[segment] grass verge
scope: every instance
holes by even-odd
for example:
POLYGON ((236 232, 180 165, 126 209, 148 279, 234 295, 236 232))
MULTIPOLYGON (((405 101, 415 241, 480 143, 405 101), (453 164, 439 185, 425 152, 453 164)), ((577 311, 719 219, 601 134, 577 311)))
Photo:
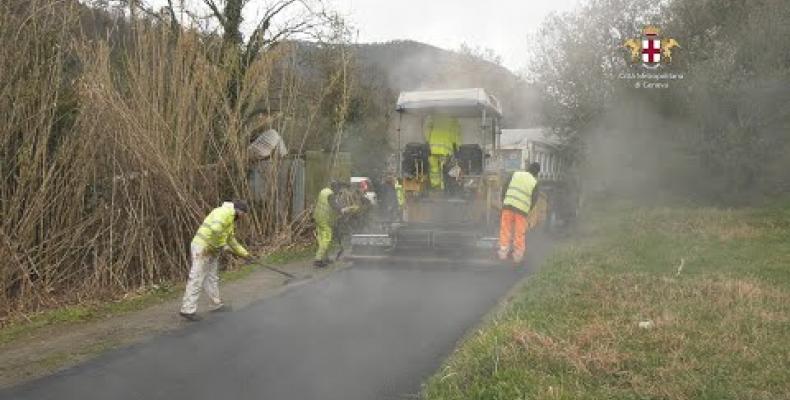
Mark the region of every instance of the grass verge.
POLYGON ((423 396, 430 399, 790 399, 790 208, 742 210, 694 209, 622 209, 596 212, 580 228, 579 237, 564 245, 525 285, 515 299, 500 316, 470 336, 424 387, 423 396))
MULTIPOLYGON (((32 334, 40 329, 57 325, 64 325, 98 320, 125 313, 137 311, 177 298, 182 295, 185 283, 167 284, 156 285, 141 292, 129 294, 118 300, 93 304, 69 306, 48 311, 8 324, 0 329, 0 345, 4 345, 32 334)), ((310 245, 296 245, 275 251, 263 258, 260 263, 242 265, 220 273, 222 282, 229 282, 241 280, 260 268, 260 264, 274 265, 282 265, 309 258, 314 251, 314 247, 310 245)))

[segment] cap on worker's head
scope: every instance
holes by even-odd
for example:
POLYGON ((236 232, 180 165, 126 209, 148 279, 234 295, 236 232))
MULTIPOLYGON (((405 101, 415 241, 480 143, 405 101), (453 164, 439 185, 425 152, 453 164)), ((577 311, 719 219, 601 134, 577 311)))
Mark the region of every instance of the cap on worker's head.
POLYGON ((532 162, 528 167, 527 171, 531 173, 533 176, 537 177, 541 169, 540 163, 536 162, 532 162))
POLYGON ((243 200, 234 200, 232 201, 235 211, 238 212, 245 213, 249 213, 249 207, 247 203, 243 200))

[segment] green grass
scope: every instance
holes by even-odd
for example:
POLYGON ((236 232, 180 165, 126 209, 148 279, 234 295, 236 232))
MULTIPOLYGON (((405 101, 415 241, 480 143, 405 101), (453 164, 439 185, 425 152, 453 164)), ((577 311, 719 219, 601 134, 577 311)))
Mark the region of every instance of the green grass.
MULTIPOLYGON (((86 305, 68 306, 51 310, 32 316, 27 320, 21 320, 0 328, 0 345, 4 345, 20 338, 30 336, 42 328, 63 325, 92 321, 130 312, 138 311, 177 298, 182 295, 185 283, 181 282, 177 284, 165 284, 157 285, 140 294, 118 300, 86 305)), ((282 265, 309 258, 312 254, 314 247, 307 245, 299 245, 275 251, 263 258, 260 263, 246 264, 220 273, 222 282, 230 282, 243 279, 260 268, 260 264, 273 265, 282 265)))
POLYGON ((737 210, 699 209, 631 209, 602 210, 593 214, 581 225, 578 238, 562 245, 545 266, 527 281, 515 299, 497 319, 472 334, 425 386, 423 396, 428 399, 790 399, 790 208, 737 210), (639 321, 653 321, 653 329, 640 329, 639 321))

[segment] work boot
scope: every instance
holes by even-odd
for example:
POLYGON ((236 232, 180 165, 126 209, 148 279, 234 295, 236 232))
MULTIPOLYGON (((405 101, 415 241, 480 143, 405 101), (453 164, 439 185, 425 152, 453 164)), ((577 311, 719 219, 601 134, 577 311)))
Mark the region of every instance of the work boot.
POLYGON ((232 311, 232 307, 230 305, 224 304, 222 304, 210 310, 211 312, 215 313, 228 312, 232 311))
POLYGON ((507 248, 500 248, 498 251, 498 257, 500 261, 506 261, 508 257, 509 249, 507 248))
POLYGON ((189 313, 179 312, 179 315, 187 320, 191 322, 196 322, 201 320, 202 318, 195 313, 189 313))

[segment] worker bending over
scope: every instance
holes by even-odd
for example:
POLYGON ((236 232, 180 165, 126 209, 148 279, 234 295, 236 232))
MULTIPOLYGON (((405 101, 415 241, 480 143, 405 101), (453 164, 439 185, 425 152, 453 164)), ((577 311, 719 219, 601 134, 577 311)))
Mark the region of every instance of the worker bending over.
POLYGON ((222 311, 228 309, 221 300, 218 286, 219 280, 218 274, 219 258, 222 251, 226 249, 241 257, 251 258, 250 253, 235 239, 235 222, 246 215, 249 211, 247 204, 239 199, 231 202, 225 202, 219 207, 214 209, 205 219, 191 242, 191 255, 192 263, 180 313, 181 316, 191 321, 199 320, 196 314, 198 301, 202 287, 206 292, 212 304, 212 311, 222 311))
POLYGON ((526 233, 529 228, 528 216, 537 202, 537 177, 540 171, 540 164, 533 162, 529 166, 527 171, 515 171, 504 187, 504 198, 501 215, 498 257, 501 261, 506 261, 512 249, 513 262, 518 263, 523 261, 526 250, 526 233))
POLYGON ((351 211, 354 207, 343 207, 338 200, 338 195, 343 186, 338 182, 332 182, 329 187, 322 189, 319 193, 313 213, 313 217, 316 227, 315 233, 317 242, 317 250, 315 255, 314 264, 316 267, 321 268, 331 264, 328 255, 333 237, 333 228, 339 214, 345 214, 351 211))

